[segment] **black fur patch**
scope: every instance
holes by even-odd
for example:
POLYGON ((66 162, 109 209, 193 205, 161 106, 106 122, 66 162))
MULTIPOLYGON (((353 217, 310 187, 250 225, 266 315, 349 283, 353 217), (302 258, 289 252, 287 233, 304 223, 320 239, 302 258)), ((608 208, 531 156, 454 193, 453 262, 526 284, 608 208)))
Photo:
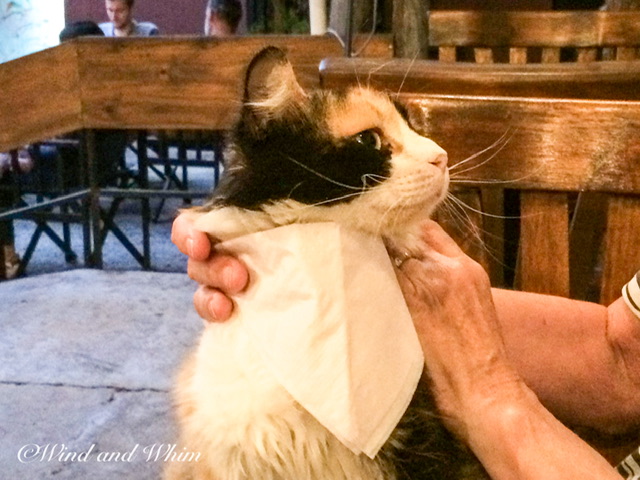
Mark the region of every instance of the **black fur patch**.
POLYGON ((354 138, 335 139, 323 128, 324 102, 320 96, 316 96, 302 108, 289 112, 282 118, 273 119, 262 125, 252 121, 250 108, 246 107, 233 135, 234 148, 239 157, 234 165, 229 165, 229 173, 214 194, 214 205, 231 205, 249 209, 258 209, 261 205, 289 198, 305 204, 318 204, 329 205, 353 200, 361 192, 378 184, 380 177, 387 177, 390 172, 391 151, 384 147, 379 150, 360 143, 354 138), (376 181, 366 180, 366 174, 376 175, 376 181))

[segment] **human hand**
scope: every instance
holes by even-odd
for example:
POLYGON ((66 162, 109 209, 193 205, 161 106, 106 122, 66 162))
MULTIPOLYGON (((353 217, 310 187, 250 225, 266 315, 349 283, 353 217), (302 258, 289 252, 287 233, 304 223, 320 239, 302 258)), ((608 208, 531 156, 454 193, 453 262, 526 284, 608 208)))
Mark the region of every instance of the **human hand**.
POLYGON ((466 255, 438 224, 431 221, 424 225, 423 236, 424 246, 421 259, 409 258, 397 270, 398 279, 412 316, 423 350, 438 406, 449 428, 464 439, 468 438, 469 419, 481 414, 485 405, 495 402, 496 398, 519 392, 521 381, 513 368, 509 364, 501 334, 488 277, 482 267, 466 255))
POLYGON ((188 256, 188 276, 200 284, 194 296, 194 305, 199 315, 204 319, 210 322, 228 320, 233 310, 233 302, 229 296, 240 292, 247 286, 249 279, 248 269, 237 259, 229 255, 216 254, 209 237, 203 232, 196 229, 194 225, 197 214, 190 211, 184 211, 175 220, 172 227, 171 239, 181 252, 188 256))

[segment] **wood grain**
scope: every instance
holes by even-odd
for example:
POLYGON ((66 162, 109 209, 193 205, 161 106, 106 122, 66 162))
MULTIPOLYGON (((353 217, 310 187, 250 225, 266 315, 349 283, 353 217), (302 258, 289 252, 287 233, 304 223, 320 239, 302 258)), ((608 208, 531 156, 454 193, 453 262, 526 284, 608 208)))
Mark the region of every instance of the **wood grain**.
MULTIPOLYGON (((342 48, 336 38, 313 36, 256 36, 219 39, 201 37, 105 38, 80 38, 60 46, 0 65, 0 78, 4 92, 0 100, 0 152, 52 136, 84 128, 153 129, 226 129, 232 124, 239 109, 242 96, 241 87, 246 67, 252 56, 267 45, 279 46, 287 51, 302 84, 307 88, 319 85, 318 66, 323 57, 342 55, 342 48)), ((367 44, 363 55, 391 56, 391 37, 375 35, 367 44)), ((363 44, 363 38, 356 38, 357 49, 363 44)))
POLYGON ((521 220, 520 247, 516 275, 516 286, 522 290, 568 297, 570 293, 569 264, 569 237, 568 226, 569 212, 567 195, 562 193, 555 193, 534 191, 523 193, 521 197, 521 220))
POLYGON ((592 101, 586 100, 410 95, 402 96, 408 104, 412 120, 420 131, 447 150, 452 165, 499 142, 483 157, 492 159, 482 165, 480 156, 474 169, 469 168, 458 176, 452 168, 452 178, 458 183, 470 183, 489 179, 508 188, 559 190, 588 190, 624 193, 637 193, 640 189, 640 144, 636 137, 640 127, 640 101, 592 101))
POLYGON ((81 128, 81 115, 82 107, 79 92, 78 65, 75 46, 64 45, 5 63, 0 64, 0 83, 3 89, 0 99, 0 151, 6 151, 39 140, 81 128))
POLYGON ((517 11, 431 11, 429 18, 429 44, 435 46, 454 46, 516 47, 520 46, 533 47, 564 47, 568 46, 581 47, 606 46, 610 45, 623 46, 638 45, 640 38, 640 12, 556 11, 539 11, 533 12, 517 11))
POLYGON ((600 303, 607 305, 620 296, 623 285, 633 277, 640 267, 640 191, 632 196, 614 196, 610 199, 609 204, 605 245, 605 256, 600 303))
POLYGON ((323 85, 330 88, 342 87, 354 83, 356 78, 363 84, 392 92, 408 92, 424 94, 495 96, 542 97, 557 98, 575 98, 640 100, 640 61, 620 61, 598 62, 589 64, 569 63, 529 64, 480 64, 463 62, 451 63, 437 61, 397 59, 391 60, 370 58, 365 59, 329 58, 322 62, 320 70, 323 85))

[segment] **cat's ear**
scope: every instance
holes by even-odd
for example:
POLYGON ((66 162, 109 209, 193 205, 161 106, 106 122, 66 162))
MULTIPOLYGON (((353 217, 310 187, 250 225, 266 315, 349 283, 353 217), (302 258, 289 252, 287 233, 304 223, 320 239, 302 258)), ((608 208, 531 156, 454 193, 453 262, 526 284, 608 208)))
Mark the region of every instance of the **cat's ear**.
POLYGON ((293 68, 284 51, 275 47, 267 47, 258 53, 251 62, 248 68, 245 81, 244 104, 249 108, 259 117, 267 119, 279 116, 303 100, 306 95, 296 79, 293 68))

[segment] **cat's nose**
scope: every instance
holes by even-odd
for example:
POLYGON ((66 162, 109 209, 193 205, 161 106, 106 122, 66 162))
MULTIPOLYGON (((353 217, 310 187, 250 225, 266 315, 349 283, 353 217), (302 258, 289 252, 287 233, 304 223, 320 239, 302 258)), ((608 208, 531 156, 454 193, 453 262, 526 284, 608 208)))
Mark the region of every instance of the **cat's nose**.
POLYGON ((430 159, 430 163, 442 170, 446 170, 448 161, 448 156, 446 152, 443 153, 440 153, 436 155, 435 156, 431 161, 430 159))

